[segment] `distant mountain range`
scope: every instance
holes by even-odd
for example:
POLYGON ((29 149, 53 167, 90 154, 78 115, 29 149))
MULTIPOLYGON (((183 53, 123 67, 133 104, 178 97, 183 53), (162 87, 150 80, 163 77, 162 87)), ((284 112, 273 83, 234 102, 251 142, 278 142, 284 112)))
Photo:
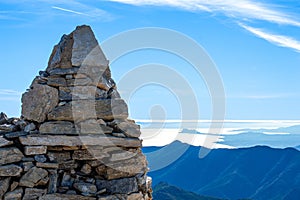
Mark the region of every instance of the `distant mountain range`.
POLYGON ((223 199, 208 197, 203 196, 190 192, 189 192, 174 186, 171 186, 166 183, 160 182, 162 183, 157 184, 153 189, 153 199, 156 200, 221 200, 223 199))
MULTIPOLYGON (((264 146, 259 146, 250 148, 236 149, 218 149, 212 150, 204 159, 198 159, 199 147, 190 146, 179 142, 174 142, 172 145, 173 150, 185 148, 188 148, 184 154, 172 164, 162 169, 148 173, 153 179, 153 186, 161 182, 166 182, 177 187, 203 195, 233 200, 246 198, 256 200, 300 200, 300 152, 294 148, 276 149, 264 146)), ((156 157, 148 156, 150 166, 166 158, 164 154, 157 154, 156 157)), ((150 152, 158 150, 162 148, 156 147, 146 147, 142 150, 147 154, 150 152)))

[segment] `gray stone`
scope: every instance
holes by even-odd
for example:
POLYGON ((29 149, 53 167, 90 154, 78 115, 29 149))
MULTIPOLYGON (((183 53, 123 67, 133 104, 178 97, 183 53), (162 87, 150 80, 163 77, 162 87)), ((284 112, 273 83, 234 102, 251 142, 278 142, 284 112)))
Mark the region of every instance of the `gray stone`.
POLYGON ((25 192, 24 196, 22 200, 36 200, 41 199, 39 198, 46 194, 47 190, 45 189, 30 188, 26 188, 25 191, 25 192))
POLYGON ((77 67, 74 67, 70 68, 62 68, 50 69, 50 71, 49 72, 51 76, 56 75, 65 75, 76 74, 79 70, 79 68, 77 67))
POLYGON ((117 162, 112 162, 110 163, 106 162, 107 168, 107 173, 106 178, 110 180, 124 177, 129 177, 134 176, 141 173, 144 174, 147 170, 147 162, 145 156, 141 153, 140 153, 135 156, 130 158, 131 159, 124 160, 117 162))
POLYGON ((4 200, 21 200, 22 198, 23 193, 23 189, 21 188, 19 188, 10 192, 7 192, 4 197, 4 200))
MULTIPOLYGON (((32 136, 28 136, 19 138, 21 144, 30 146, 33 145, 55 146, 79 146, 83 145, 90 146, 101 146, 106 147, 113 146, 130 147, 134 148, 137 147, 141 147, 141 140, 133 138, 123 138, 104 136, 99 135, 87 136, 54 136, 50 135, 40 136, 32 136)), ((1 149, 0 151, 0 155, 1 155, 1 149)), ((1 161, 1 157, 0 156, 0 161, 1 161)))
POLYGON ((14 164, 10 165, 0 166, 0 176, 4 177, 13 176, 18 176, 22 173, 23 169, 20 167, 16 165, 12 165, 14 164))
POLYGON ((38 182, 36 185, 37 186, 43 186, 47 185, 49 181, 49 177, 47 176, 43 178, 39 181, 38 182))
POLYGON ((91 174, 92 170, 92 167, 88 164, 84 164, 81 168, 80 172, 81 172, 87 175, 91 174))
POLYGON ((73 160, 68 160, 70 161, 66 161, 59 163, 59 169, 68 170, 72 170, 76 168, 78 168, 78 164, 77 162, 73 160))
POLYGON ((21 131, 17 132, 6 133, 4 136, 9 139, 13 139, 17 138, 21 136, 25 136, 29 134, 28 133, 21 131))
POLYGON ((75 189, 82 193, 91 194, 95 194, 97 192, 97 188, 96 185, 88 183, 80 182, 78 183, 74 183, 73 186, 75 189))
POLYGON ((47 191, 48 194, 52 194, 57 192, 57 185, 58 175, 57 170, 48 170, 49 174, 49 183, 47 191))
POLYGON ((34 84, 30 90, 22 95, 22 115, 25 119, 35 121, 40 123, 41 122, 45 121, 47 115, 58 103, 58 90, 49 86, 46 85, 34 84))
POLYGON ((16 189, 18 187, 19 183, 15 181, 13 181, 10 186, 10 191, 12 191, 16 189))
POLYGON ((51 76, 53 77, 48 77, 47 80, 47 85, 55 87, 63 87, 67 86, 67 81, 62 77, 55 77, 51 76))
POLYGON ((97 178, 96 183, 98 190, 100 190, 104 188, 106 188, 107 192, 111 194, 129 194, 133 193, 138 192, 138 185, 136 179, 133 177, 129 178, 127 178, 112 180, 108 180, 110 181, 98 179, 97 178))
POLYGON ((86 197, 79 195, 64 194, 60 194, 57 193, 53 194, 48 194, 43 196, 38 199, 41 200, 96 200, 96 198, 92 197, 86 197))
POLYGON ((25 125, 24 132, 30 133, 28 132, 32 131, 36 129, 36 127, 34 123, 32 123, 28 124, 26 127, 25 125))
POLYGON ((18 128, 18 126, 10 124, 2 124, 4 125, 0 125, 0 133, 4 133, 16 131, 18 128))
POLYGON ((43 163, 47 161, 47 159, 45 155, 35 155, 34 157, 35 161, 43 163))
MULTIPOLYGON (((59 99, 62 101, 81 100, 91 100, 101 98, 106 98, 106 92, 94 86, 78 86, 74 87, 59 87, 59 99)), ((77 82, 78 81, 75 81, 75 85, 77 82)))
POLYGON ((57 120, 74 121, 78 122, 83 121, 90 119, 96 119, 98 118, 106 120, 120 119, 126 119, 128 116, 128 108, 124 100, 120 99, 100 99, 92 101, 90 100, 84 100, 86 101, 80 100, 74 101, 63 106, 60 106, 54 109, 48 116, 48 120, 57 120))
POLYGON ((130 122, 122 122, 116 125, 117 129, 123 133, 128 137, 132 137, 137 138, 141 135, 140 128, 140 126, 134 123, 130 122))
POLYGON ((2 112, 0 114, 0 125, 5 124, 6 124, 8 119, 6 114, 2 112))
POLYGON ((22 165, 23 169, 25 172, 29 171, 33 166, 34 168, 34 166, 33 162, 23 162, 22 165))
POLYGON ((2 137, 0 137, 0 147, 9 146, 7 145, 11 145, 14 143, 11 141, 7 140, 2 137))
POLYGON ((109 153, 108 155, 107 153, 100 150, 94 150, 90 149, 88 150, 80 150, 74 151, 73 156, 72 154, 72 159, 77 160, 98 160, 96 159, 100 160, 106 157, 109 157, 109 153))
POLYGON ((70 188, 73 184, 75 180, 72 176, 71 178, 71 174, 66 172, 64 172, 63 177, 61 182, 61 186, 63 187, 67 187, 70 188))
POLYGON ((111 134, 113 129, 105 125, 102 125, 98 124, 97 120, 93 119, 89 119, 91 120, 88 120, 81 122, 75 124, 76 130, 77 133, 82 134, 111 134))
MULTIPOLYGON (((20 182, 20 186, 28 187, 32 187, 31 188, 37 185, 38 182, 43 179, 48 175, 48 172, 45 170, 41 168, 33 167, 25 174, 21 177, 20 182)), ((26 191, 25 192, 26 194, 26 191)))
POLYGON ((0 177, 0 187, 1 185, 0 190, 0 199, 2 199, 4 195, 7 191, 10 185, 10 181, 11 179, 10 177, 6 178, 0 177))
POLYGON ((73 86, 93 86, 93 83, 91 79, 87 77, 86 78, 82 78, 72 79, 67 80, 67 86, 70 86, 68 87, 73 86))
POLYGON ((23 156, 22 152, 18 149, 14 147, 10 147, 12 148, 4 148, 0 149, 0 165, 12 163, 21 161, 23 157, 23 156))
POLYGON ((71 134, 75 134, 75 131, 73 123, 66 121, 53 121, 49 122, 42 123, 39 129, 40 133, 43 134, 62 134, 66 135, 71 134))
POLYGON ((25 146, 24 149, 24 154, 27 155, 33 155, 46 154, 47 150, 47 147, 45 146, 25 146))
POLYGON ((40 168, 51 169, 58 169, 59 168, 59 164, 57 163, 44 163, 38 162, 37 161, 36 166, 40 168))
POLYGON ((48 155, 48 157, 51 162, 55 162, 59 163, 70 160, 71 159, 71 155, 70 152, 63 151, 65 152, 48 152, 47 157, 48 155))

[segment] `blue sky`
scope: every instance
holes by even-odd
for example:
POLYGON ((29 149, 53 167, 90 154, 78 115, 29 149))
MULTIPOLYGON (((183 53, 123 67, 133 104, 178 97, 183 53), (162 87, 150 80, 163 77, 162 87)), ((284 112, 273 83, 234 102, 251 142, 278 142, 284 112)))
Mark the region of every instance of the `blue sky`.
MULTIPOLYGON (((300 67, 300 2, 296 0, 261 0, 257 1, 243 0, 239 1, 227 0, 194 0, 190 1, 176 0, 172 1, 162 0, 115 0, 109 1, 87 0, 0 0, 0 41, 1 63, 0 86, 0 110, 12 116, 20 116, 20 96, 28 87, 38 71, 46 68, 49 57, 53 47, 63 34, 71 32, 77 25, 86 24, 92 26, 97 38, 101 42, 121 32, 136 28, 151 27, 157 27, 175 30, 193 39, 204 48, 216 65, 223 80, 226 96, 226 119, 299 119, 300 113, 300 67)), ((211 119, 211 100, 203 79, 195 74, 192 68, 189 64, 177 57, 168 53, 154 50, 146 50, 138 52, 134 52, 122 57, 110 65, 114 79, 118 82, 131 70, 141 65, 149 63, 157 63, 166 65, 179 73, 190 83, 197 99, 200 110, 199 119, 211 119)), ((149 111, 152 106, 159 105, 164 108, 166 117, 170 119, 180 119, 180 108, 178 104, 178 99, 165 88, 154 85, 148 85, 135 92, 129 103, 132 118, 145 119, 149 118, 149 111)))

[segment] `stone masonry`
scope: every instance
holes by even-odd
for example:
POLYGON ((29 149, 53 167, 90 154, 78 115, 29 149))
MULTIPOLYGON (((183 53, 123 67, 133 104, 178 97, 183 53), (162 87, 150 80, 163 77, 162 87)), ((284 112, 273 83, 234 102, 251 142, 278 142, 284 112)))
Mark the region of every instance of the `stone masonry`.
POLYGON ((9 200, 73 200, 151 200, 151 178, 147 177, 147 161, 141 151, 140 128, 133 120, 128 119, 128 107, 119 94, 115 83, 111 77, 108 61, 102 51, 90 27, 85 25, 77 27, 71 34, 62 36, 60 41, 54 48, 45 71, 40 71, 38 75, 33 81, 29 89, 22 95, 22 116, 18 118, 8 118, 4 113, 0 113, 0 199, 9 200))

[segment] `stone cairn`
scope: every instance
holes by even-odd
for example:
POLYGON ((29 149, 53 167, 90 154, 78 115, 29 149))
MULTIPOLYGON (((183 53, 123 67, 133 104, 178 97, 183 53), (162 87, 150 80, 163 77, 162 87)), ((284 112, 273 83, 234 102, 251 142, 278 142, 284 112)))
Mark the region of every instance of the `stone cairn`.
POLYGON ((121 99, 111 75, 108 62, 99 45, 90 27, 85 25, 77 27, 70 35, 64 35, 58 45, 54 47, 46 71, 40 71, 39 75, 35 78, 30 87, 22 96, 22 118, 8 118, 4 113, 0 113, 0 199, 9 200, 61 200, 73 199, 78 200, 151 200, 151 179, 146 174, 148 170, 146 158, 141 152, 140 127, 132 120, 128 119, 128 108, 125 102, 121 99))

